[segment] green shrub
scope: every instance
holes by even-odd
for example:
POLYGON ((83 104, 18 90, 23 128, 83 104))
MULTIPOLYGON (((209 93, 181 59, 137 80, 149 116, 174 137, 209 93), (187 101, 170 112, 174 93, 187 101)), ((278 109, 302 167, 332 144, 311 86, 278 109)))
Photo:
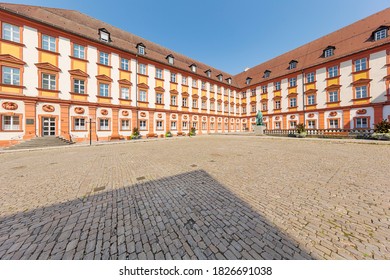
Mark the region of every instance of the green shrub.
POLYGON ((380 122, 376 124, 375 125, 374 132, 377 133, 389 133, 390 131, 390 122, 386 119, 385 119, 380 122))
POLYGON ((306 132, 305 125, 302 123, 301 123, 297 125, 296 128, 296 132, 299 134, 306 132))
POLYGON ((165 137, 172 137, 172 134, 169 130, 167 133, 166 131, 165 137))
POLYGON ((196 129, 193 127, 192 127, 189 133, 189 136, 195 136, 196 134, 196 129))

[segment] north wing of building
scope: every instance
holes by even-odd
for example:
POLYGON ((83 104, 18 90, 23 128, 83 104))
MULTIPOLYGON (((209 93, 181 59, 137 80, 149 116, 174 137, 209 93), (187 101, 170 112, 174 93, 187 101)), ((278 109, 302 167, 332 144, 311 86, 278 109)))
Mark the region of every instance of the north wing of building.
POLYGON ((0 47, 1 80, 0 89, 0 146, 9 146, 25 139, 44 136, 61 136, 74 141, 107 140, 130 136, 136 126, 144 136, 161 135, 170 130, 174 135, 188 132, 194 126, 199 134, 250 130, 254 124, 257 110, 261 110, 268 129, 293 129, 300 122, 312 129, 368 129, 381 120, 390 117, 389 83, 390 79, 390 47, 389 43, 390 9, 385 10, 239 74, 232 75, 187 57, 76 11, 32 6, 2 3, 0 7, 1 34, 0 47))

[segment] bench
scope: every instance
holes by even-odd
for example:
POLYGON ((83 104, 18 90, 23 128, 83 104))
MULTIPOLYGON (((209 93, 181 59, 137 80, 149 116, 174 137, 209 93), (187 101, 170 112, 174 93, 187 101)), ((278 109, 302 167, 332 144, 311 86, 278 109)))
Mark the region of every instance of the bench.
POLYGON ((177 136, 184 136, 187 134, 184 132, 179 132, 178 131, 177 136))
POLYGON ((324 132, 324 135, 333 136, 349 136, 349 132, 345 131, 341 132, 324 132))
POLYGON ((158 138, 158 135, 155 133, 148 133, 146 136, 146 138, 158 138))
POLYGON ((108 140, 110 141, 115 140, 123 140, 126 138, 123 136, 118 134, 116 135, 109 136, 108 140))

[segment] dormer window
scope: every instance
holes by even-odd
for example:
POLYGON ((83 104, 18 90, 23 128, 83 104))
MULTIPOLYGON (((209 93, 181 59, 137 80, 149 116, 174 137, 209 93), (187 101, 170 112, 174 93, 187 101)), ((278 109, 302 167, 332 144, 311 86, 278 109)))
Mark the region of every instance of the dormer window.
POLYGON ((166 58, 168 61, 168 63, 173 65, 174 63, 174 56, 171 54, 166 57, 166 58))
POLYGON ((252 78, 251 77, 247 77, 246 79, 246 83, 248 86, 251 82, 252 78))
POLYGON ((289 70, 297 68, 296 67, 298 62, 296 60, 291 60, 293 61, 290 61, 289 66, 288 70, 289 68, 289 70))
POLYGON ((328 46, 327 48, 323 50, 323 57, 326 58, 334 55, 334 53, 335 47, 333 46, 328 46))
POLYGON ((138 49, 138 54, 145 55, 145 48, 146 48, 144 44, 143 43, 139 43, 136 45, 137 51, 138 49))
POLYGON ((100 28, 98 31, 100 38, 101 41, 107 42, 111 42, 110 33, 104 28, 100 28))
POLYGON ((230 77, 226 79, 229 85, 230 83, 231 85, 232 79, 230 77))
POLYGON ((205 72, 207 76, 207 77, 211 77, 211 70, 209 69, 206 71, 205 72))
POLYGON ((197 68, 196 64, 191 64, 190 67, 192 72, 196 72, 197 68))
POLYGON ((224 75, 221 74, 217 75, 218 80, 222 82, 223 76, 224 75))
POLYGON ((374 39, 375 41, 380 40, 386 38, 387 38, 388 34, 388 31, 389 27, 383 26, 382 26, 375 31, 374 32, 374 39))
POLYGON ((271 73, 271 71, 270 70, 266 70, 264 73, 263 78, 269 78, 271 73))

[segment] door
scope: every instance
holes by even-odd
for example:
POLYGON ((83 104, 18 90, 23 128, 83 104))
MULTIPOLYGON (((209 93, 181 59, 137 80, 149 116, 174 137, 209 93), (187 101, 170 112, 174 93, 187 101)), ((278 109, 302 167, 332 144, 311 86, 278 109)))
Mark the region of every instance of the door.
POLYGON ((42 136, 55 136, 56 132, 56 125, 55 118, 49 118, 46 117, 42 118, 42 136))

